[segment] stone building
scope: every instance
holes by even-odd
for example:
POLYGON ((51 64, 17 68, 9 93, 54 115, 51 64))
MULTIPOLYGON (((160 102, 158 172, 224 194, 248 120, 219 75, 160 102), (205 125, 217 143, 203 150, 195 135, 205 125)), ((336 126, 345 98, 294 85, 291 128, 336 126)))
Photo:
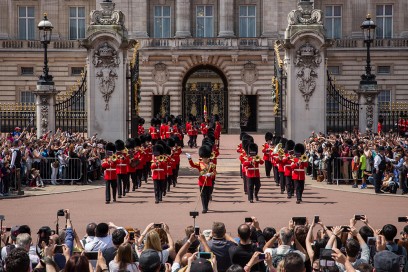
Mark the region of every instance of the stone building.
MULTIPOLYGON (((261 132, 274 129, 274 118, 271 81, 274 69, 274 42, 284 38, 288 13, 297 8, 298 0, 279 1, 271 0, 115 0, 116 8, 125 14, 125 22, 130 37, 139 41, 141 46, 140 67, 142 86, 142 100, 140 104, 140 115, 147 120, 157 114, 169 112, 175 115, 192 113, 201 119, 204 100, 210 113, 218 113, 227 132, 237 132, 243 124, 247 130, 261 132)), ((69 92, 86 64, 86 50, 80 46, 80 40, 85 38, 91 10, 99 9, 98 1, 76 0, 0 0, 0 102, 34 102, 34 97, 32 93, 43 64, 43 50, 38 40, 37 25, 45 11, 54 27, 53 36, 49 51, 50 72, 54 77, 57 90, 63 93, 69 92)), ((332 39, 326 53, 326 67, 347 90, 357 90, 361 75, 364 71, 366 54, 360 24, 370 12, 378 27, 372 50, 372 62, 381 91, 379 98, 380 103, 403 101, 408 97, 408 85, 406 81, 408 52, 408 2, 404 0, 314 0, 315 8, 323 10, 327 38, 332 39)), ((326 90, 317 90, 323 97, 326 90)), ((129 61, 132 55, 129 51, 129 61)))

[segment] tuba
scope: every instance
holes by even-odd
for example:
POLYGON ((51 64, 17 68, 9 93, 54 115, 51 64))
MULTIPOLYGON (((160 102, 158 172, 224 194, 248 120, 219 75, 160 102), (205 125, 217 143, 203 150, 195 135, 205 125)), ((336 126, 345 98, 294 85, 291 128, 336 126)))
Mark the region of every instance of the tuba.
POLYGON ((279 150, 283 149, 282 148, 282 143, 278 143, 275 147, 273 151, 273 154, 278 154, 279 150))

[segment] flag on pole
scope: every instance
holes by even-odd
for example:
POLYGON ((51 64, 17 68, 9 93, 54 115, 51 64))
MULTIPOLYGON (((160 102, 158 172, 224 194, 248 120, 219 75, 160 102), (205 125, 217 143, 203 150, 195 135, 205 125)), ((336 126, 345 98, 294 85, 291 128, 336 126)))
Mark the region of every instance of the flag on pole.
POLYGON ((204 110, 203 108, 204 114, 204 121, 207 122, 207 117, 208 119, 207 112, 206 98, 204 95, 204 110))

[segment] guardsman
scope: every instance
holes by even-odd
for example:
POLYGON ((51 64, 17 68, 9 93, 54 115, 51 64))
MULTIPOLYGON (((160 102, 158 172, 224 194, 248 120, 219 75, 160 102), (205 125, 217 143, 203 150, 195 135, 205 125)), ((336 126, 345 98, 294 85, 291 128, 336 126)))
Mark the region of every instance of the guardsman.
POLYGON ((173 136, 173 137, 175 144, 173 148, 172 146, 172 155, 175 161, 175 168, 173 171, 173 187, 176 187, 177 183, 178 176, 180 164, 180 156, 182 152, 181 145, 180 147, 181 141, 177 136, 173 136))
POLYGON ((198 183, 199 187, 202 205, 203 208, 202 213, 207 213, 208 209, 208 205, 211 197, 211 191, 213 179, 216 173, 216 166, 210 162, 211 152, 211 147, 205 145, 200 147, 199 151, 200 161, 196 163, 193 162, 190 154, 186 153, 190 166, 194 168, 198 169, 199 173, 198 183))
POLYGON ((219 148, 220 142, 221 131, 222 129, 219 116, 216 113, 214 116, 215 125, 214 132, 215 139, 216 139, 215 143, 219 148))
POLYGON ((111 192, 112 194, 113 202, 116 202, 117 188, 116 162, 117 157, 116 156, 115 152, 116 152, 115 146, 113 143, 109 142, 106 145, 106 157, 103 159, 101 167, 104 169, 105 189, 105 196, 106 204, 109 204, 111 200, 111 192))
POLYGON ((163 118, 161 122, 160 129, 159 128, 160 138, 162 140, 166 140, 167 138, 167 136, 169 131, 169 127, 167 123, 165 118, 163 118))
POLYGON ((248 199, 250 203, 253 203, 254 195, 257 202, 259 198, 258 194, 261 187, 260 177, 260 173, 259 169, 260 165, 265 164, 261 157, 257 155, 258 153, 258 146, 254 143, 250 143, 248 147, 248 155, 247 159, 246 159, 243 164, 246 168, 246 172, 248 191, 248 199))
MULTIPOLYGON (((129 159, 129 163, 127 166, 128 179, 132 179, 132 191, 135 191, 136 187, 135 188, 136 178, 136 167, 140 162, 139 158, 136 157, 135 148, 135 140, 134 138, 130 138, 126 140, 126 144, 127 152, 129 159)), ((126 187, 126 191, 130 190, 131 189, 126 187)), ((129 182, 129 186, 130 188, 130 180, 129 182)))
POLYGON ((206 138, 207 137, 208 129, 208 123, 205 121, 203 121, 200 125, 201 134, 203 135, 203 138, 206 138))
POLYGON ((146 184, 148 181, 148 177, 152 176, 151 175, 151 171, 150 169, 152 158, 152 140, 150 135, 149 134, 145 134, 140 136, 141 141, 142 145, 141 149, 143 150, 145 154, 143 171, 142 180, 144 180, 146 184))
POLYGON ((127 171, 127 166, 129 162, 129 160, 127 155, 125 151, 125 145, 123 141, 118 139, 115 143, 117 161, 116 166, 117 182, 118 182, 117 186, 118 192, 118 198, 122 198, 121 197, 126 195, 126 188, 127 184, 129 181, 127 171))
POLYGON ((272 163, 270 159, 270 153, 272 145, 273 134, 271 132, 267 132, 265 135, 265 143, 262 147, 263 159, 265 163, 265 169, 266 177, 269 178, 270 178, 270 174, 272 169, 272 163))
POLYGON ((280 178, 278 168, 277 157, 278 159, 278 149, 277 145, 278 145, 281 139, 280 135, 274 138, 274 149, 271 150, 271 153, 270 157, 272 164, 274 176, 274 181, 275 179, 276 186, 280 186, 280 178))
POLYGON ((139 136, 145 133, 144 124, 145 124, 145 120, 144 118, 140 118, 139 120, 138 129, 138 136, 139 136))
POLYGON ((284 162, 283 160, 285 155, 284 150, 287 140, 286 138, 281 138, 279 148, 277 148, 277 155, 275 158, 276 163, 277 163, 279 175, 279 183, 281 191, 281 193, 282 195, 285 191, 285 186, 284 167, 284 162))
POLYGON ((252 136, 248 135, 245 137, 243 137, 242 146, 243 146, 243 150, 241 154, 240 155, 239 159, 241 163, 242 171, 243 184, 244 188, 244 193, 246 194, 248 193, 247 178, 246 172, 247 168, 244 164, 244 163, 247 159, 248 155, 248 149, 247 149, 250 143, 253 143, 253 139, 252 136))
POLYGON ((293 150, 295 145, 295 142, 291 140, 288 140, 285 147, 285 155, 283 159, 284 171, 284 180, 287 194, 287 198, 290 199, 293 195, 293 188, 292 171, 291 166, 293 154, 293 150))
MULTIPOLYGON (((240 135, 240 142, 237 146, 237 149, 236 150, 238 154, 241 154, 243 150, 242 143, 243 136, 247 135, 247 133, 245 132, 241 132, 240 135)), ((240 162, 240 176, 242 179, 242 166, 240 162)))
POLYGON ((294 150, 294 155, 295 157, 291 165, 292 171, 292 178, 294 182, 294 185, 296 193, 296 197, 297 199, 296 204, 300 204, 302 201, 302 195, 304 190, 305 180, 305 172, 307 168, 308 164, 308 160, 305 154, 305 147, 303 144, 299 143, 295 145, 294 150))
POLYGON ((161 144, 157 144, 153 146, 153 159, 151 165, 153 184, 154 182, 155 203, 158 204, 161 200, 162 202, 163 193, 163 189, 165 190, 166 175, 167 165, 165 158, 163 155, 164 153, 164 148, 161 144))
POLYGON ((157 121, 156 118, 152 118, 151 121, 151 125, 149 129, 149 133, 151 137, 152 141, 153 146, 160 137, 159 136, 159 131, 157 129, 156 125, 157 121))

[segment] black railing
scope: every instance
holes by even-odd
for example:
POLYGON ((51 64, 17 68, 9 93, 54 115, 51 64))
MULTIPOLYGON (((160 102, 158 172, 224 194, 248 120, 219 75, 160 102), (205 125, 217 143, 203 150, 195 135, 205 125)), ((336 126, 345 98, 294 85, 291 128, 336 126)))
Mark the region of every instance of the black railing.
POLYGON ((326 119, 327 133, 336 132, 353 131, 354 128, 358 128, 359 118, 359 106, 358 102, 350 100, 343 96, 337 88, 332 79, 328 71, 327 73, 328 80, 327 91, 327 104, 326 119))
POLYGON ((13 132, 16 127, 20 127, 22 131, 25 128, 29 130, 31 126, 35 126, 36 113, 35 108, 35 104, 29 104, 0 104, 0 133, 8 133, 13 132))
POLYGON ((382 125, 382 132, 386 133, 393 132, 397 132, 401 135, 407 135, 408 129, 408 109, 406 104, 391 103, 379 104, 379 116, 378 118, 382 125))

